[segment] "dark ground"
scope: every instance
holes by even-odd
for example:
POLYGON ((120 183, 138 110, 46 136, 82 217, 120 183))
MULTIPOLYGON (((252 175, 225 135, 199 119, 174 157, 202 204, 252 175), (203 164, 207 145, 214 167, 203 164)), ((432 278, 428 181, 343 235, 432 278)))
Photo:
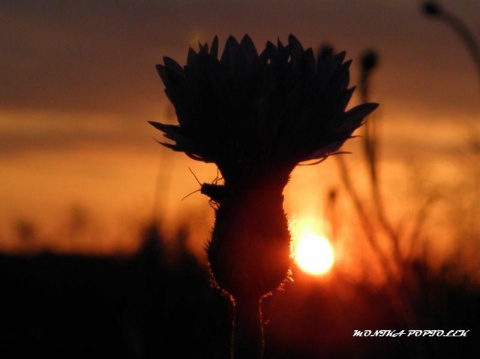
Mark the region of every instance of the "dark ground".
MULTIPOLYGON (((172 264, 159 244, 159 237, 151 233, 143 249, 134 258, 120 259, 44 254, 32 256, 0 255, 0 359, 45 357, 50 358, 164 358, 172 351, 179 358, 229 358, 231 312, 225 298, 210 285, 208 273, 189 253, 182 252, 172 264)), ((286 290, 264 301, 264 316, 269 322, 266 328, 266 358, 464 358, 480 358, 480 291, 463 284, 450 284, 417 268, 417 281, 422 289, 412 302, 418 321, 419 329, 469 329, 468 338, 352 338, 353 329, 411 329, 400 323, 385 292, 357 285, 343 286, 325 283, 321 285, 307 280, 299 280, 287 285, 286 290)))

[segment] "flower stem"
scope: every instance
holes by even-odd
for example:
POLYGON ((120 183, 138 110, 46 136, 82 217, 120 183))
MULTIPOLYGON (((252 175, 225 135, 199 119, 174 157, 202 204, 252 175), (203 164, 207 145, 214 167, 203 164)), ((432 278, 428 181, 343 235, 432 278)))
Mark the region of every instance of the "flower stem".
POLYGON ((235 316, 233 326, 232 349, 232 359, 263 359, 264 341, 263 325, 262 323, 260 307, 260 302, 258 298, 244 298, 235 301, 235 316))

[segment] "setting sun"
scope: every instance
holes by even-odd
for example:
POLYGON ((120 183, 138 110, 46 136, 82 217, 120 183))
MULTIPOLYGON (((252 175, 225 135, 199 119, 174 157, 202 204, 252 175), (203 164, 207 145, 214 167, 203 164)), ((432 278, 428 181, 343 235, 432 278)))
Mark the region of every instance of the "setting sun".
POLYGON ((309 274, 318 275, 327 273, 333 265, 334 261, 334 254, 333 249, 328 239, 318 234, 311 230, 304 230, 299 235, 294 248, 294 258, 296 263, 299 267, 301 269, 309 274))

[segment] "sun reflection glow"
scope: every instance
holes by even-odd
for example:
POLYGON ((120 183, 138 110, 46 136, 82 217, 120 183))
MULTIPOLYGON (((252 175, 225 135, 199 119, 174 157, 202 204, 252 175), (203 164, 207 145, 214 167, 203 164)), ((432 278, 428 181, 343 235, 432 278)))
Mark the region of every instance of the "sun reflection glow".
POLYGON ((306 226, 297 232, 293 250, 294 254, 294 259, 299 268, 308 273, 314 275, 319 275, 327 273, 332 268, 334 261, 334 253, 332 245, 327 238, 318 234, 310 227, 306 226))

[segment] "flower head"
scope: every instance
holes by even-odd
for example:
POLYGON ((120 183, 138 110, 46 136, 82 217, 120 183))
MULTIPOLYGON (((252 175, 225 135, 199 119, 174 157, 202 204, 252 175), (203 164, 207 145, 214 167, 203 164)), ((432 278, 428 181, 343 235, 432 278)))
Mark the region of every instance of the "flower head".
POLYGON ((193 159, 216 163, 227 183, 233 186, 265 172, 288 175, 299 162, 322 159, 336 152, 363 120, 378 105, 366 103, 345 111, 354 90, 348 87, 350 61, 344 62, 345 53, 334 54, 330 50, 316 60, 311 47, 305 50, 294 36, 290 35, 287 44, 267 42, 265 49, 259 54, 249 36, 245 35, 240 43, 231 35, 226 42, 222 55, 218 59, 218 38, 214 38, 210 47, 206 44, 200 46, 198 53, 189 48, 187 64, 183 67, 169 57, 164 57, 164 65, 157 65, 158 72, 165 86, 165 92, 175 108, 179 126, 152 122, 171 142, 162 144, 176 151, 184 152, 193 159))
POLYGON ((295 36, 289 35, 288 44, 267 42, 264 50, 259 55, 250 37, 246 35, 240 42, 229 36, 220 59, 218 55, 218 40, 216 36, 210 46, 201 44, 199 51, 189 50, 187 64, 183 67, 166 56, 163 65, 157 65, 158 72, 165 86, 165 92, 175 108, 179 125, 150 122, 170 140, 162 144, 176 151, 184 152, 193 159, 216 164, 225 180, 219 197, 201 190, 218 203, 212 237, 207 247, 207 252, 211 271, 218 285, 240 301, 248 297, 256 299, 279 286, 286 276, 290 265, 290 236, 283 206, 283 191, 291 172, 299 162, 321 160, 338 151, 340 147, 362 123, 364 118, 376 108, 376 104, 366 103, 346 110, 354 89, 349 87, 349 68, 351 61, 344 61, 345 53, 334 54, 332 50, 324 51, 316 60, 312 48, 304 49, 295 36))

